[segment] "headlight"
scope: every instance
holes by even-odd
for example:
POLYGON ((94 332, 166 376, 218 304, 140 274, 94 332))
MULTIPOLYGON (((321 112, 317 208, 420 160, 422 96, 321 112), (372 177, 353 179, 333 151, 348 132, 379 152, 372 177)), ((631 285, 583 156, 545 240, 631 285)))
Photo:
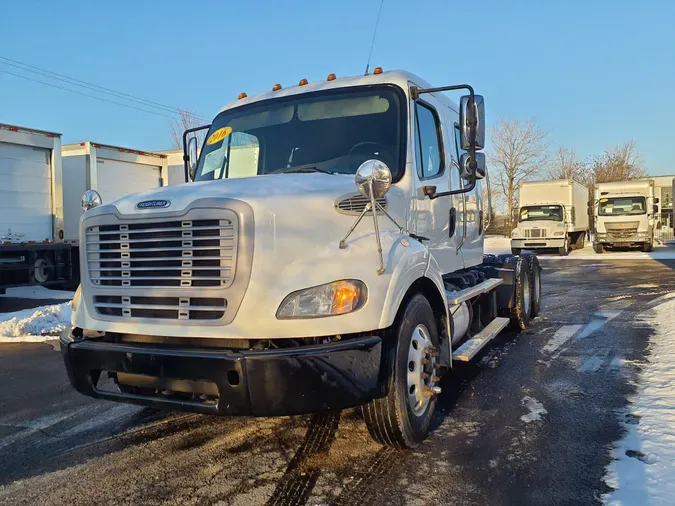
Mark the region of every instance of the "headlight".
POLYGON ((519 235, 519 231, 518 229, 514 229, 511 234, 512 237, 519 237, 520 233, 519 235))
POLYGON ((363 306, 367 298, 367 290, 363 282, 356 280, 343 280, 294 292, 287 296, 281 304, 276 315, 278 319, 313 318, 345 314, 355 311, 363 306))
POLYGON ((557 231, 552 235, 556 236, 560 236, 564 235, 564 231, 557 231))

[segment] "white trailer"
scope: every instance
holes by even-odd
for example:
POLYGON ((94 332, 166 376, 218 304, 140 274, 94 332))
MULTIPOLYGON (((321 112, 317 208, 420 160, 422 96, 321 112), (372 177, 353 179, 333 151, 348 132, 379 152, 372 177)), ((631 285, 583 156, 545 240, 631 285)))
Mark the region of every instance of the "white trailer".
POLYGON ((567 254, 570 249, 580 249, 584 247, 586 233, 589 229, 589 217, 587 212, 588 188, 573 180, 565 179, 521 183, 519 190, 519 202, 518 225, 512 232, 511 246, 513 254, 520 254, 522 249, 534 250, 555 249, 562 255, 567 254))
POLYGON ((165 186, 169 176, 166 154, 141 151, 121 147, 89 142, 63 145, 62 155, 64 190, 64 239, 78 248, 79 232, 79 221, 82 214, 81 199, 86 190, 96 190, 104 203, 109 203, 129 194, 142 192, 165 186))
POLYGON ((0 123, 0 294, 8 287, 30 284, 63 284, 69 282, 72 276, 70 247, 63 242, 64 234, 62 224, 63 208, 61 152, 61 134, 0 123))
POLYGON ((600 183, 596 186, 593 204, 593 209, 595 221, 595 237, 593 245, 596 253, 603 253, 607 248, 618 247, 639 247, 647 253, 653 249, 654 231, 659 210, 658 208, 659 198, 655 197, 655 187, 653 179, 605 183, 600 183))

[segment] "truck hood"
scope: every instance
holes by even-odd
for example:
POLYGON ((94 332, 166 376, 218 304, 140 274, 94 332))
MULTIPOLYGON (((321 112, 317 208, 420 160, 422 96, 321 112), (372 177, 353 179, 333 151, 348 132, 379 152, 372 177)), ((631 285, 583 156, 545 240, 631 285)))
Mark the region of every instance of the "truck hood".
POLYGON ((163 187, 146 192, 129 195, 111 203, 123 214, 133 214, 141 212, 158 212, 158 208, 137 209, 136 205, 140 202, 151 200, 165 200, 169 202, 168 211, 180 211, 198 198, 231 198, 248 202, 266 200, 281 200, 287 203, 309 198, 314 199, 330 198, 334 200, 343 194, 356 192, 353 175, 332 175, 317 173, 308 174, 279 174, 192 183, 163 187))

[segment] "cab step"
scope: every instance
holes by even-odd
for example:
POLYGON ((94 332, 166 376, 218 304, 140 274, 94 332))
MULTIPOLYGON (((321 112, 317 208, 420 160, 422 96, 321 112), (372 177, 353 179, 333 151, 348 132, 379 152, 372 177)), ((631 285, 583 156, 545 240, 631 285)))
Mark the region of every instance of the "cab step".
POLYGON ((467 288, 463 290, 455 291, 446 290, 446 301, 449 306, 454 306, 478 296, 491 291, 503 283, 503 279, 499 278, 490 278, 472 287, 467 288))
POLYGON ((510 318, 498 317, 489 323, 486 327, 473 337, 461 345, 458 349, 453 352, 453 361, 466 362, 470 361, 476 354, 494 338, 509 324, 510 318))

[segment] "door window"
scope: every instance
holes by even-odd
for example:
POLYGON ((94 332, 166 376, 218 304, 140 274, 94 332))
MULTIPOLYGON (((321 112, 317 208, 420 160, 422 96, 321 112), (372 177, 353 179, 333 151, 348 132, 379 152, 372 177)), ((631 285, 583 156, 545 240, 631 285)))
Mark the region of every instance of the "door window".
POLYGON ((416 102, 416 110, 417 134, 415 139, 418 159, 418 172, 420 179, 426 179, 435 177, 439 175, 443 172, 444 164, 443 156, 441 147, 442 143, 440 125, 436 113, 428 106, 420 102, 416 102))

